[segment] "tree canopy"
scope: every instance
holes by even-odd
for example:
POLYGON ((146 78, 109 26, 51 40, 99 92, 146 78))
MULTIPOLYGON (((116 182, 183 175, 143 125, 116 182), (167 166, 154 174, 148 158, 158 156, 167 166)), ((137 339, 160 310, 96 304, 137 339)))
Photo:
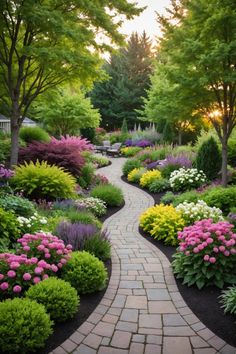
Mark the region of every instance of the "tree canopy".
POLYGON ((124 15, 129 19, 139 14, 142 9, 138 9, 135 5, 125 0, 95 2, 91 0, 82 1, 42 0, 1 0, 0 5, 0 64, 1 100, 5 101, 9 108, 11 119, 12 144, 11 159, 12 164, 17 163, 18 147, 18 135, 21 124, 30 106, 38 95, 55 86, 65 81, 77 79, 84 83, 99 76, 101 61, 99 53, 105 50, 111 50, 111 44, 123 44, 123 37, 118 31, 120 24, 116 19, 116 15, 124 15), (102 34, 104 40, 98 39, 98 34, 102 34), (107 37, 111 41, 108 45, 107 37))
POLYGON ((153 54, 152 49, 151 42, 145 32, 140 36, 136 33, 132 33, 132 34, 128 41, 126 48, 122 48, 118 53, 112 55, 109 61, 105 64, 104 69, 111 78, 107 81, 96 83, 94 88, 90 95, 94 106, 100 110, 102 118, 101 124, 103 127, 112 129, 121 127, 123 119, 125 118, 129 128, 132 128, 138 121, 136 110, 140 109, 142 104, 142 97, 146 95, 146 89, 150 86, 150 81, 149 77, 152 71, 153 54))

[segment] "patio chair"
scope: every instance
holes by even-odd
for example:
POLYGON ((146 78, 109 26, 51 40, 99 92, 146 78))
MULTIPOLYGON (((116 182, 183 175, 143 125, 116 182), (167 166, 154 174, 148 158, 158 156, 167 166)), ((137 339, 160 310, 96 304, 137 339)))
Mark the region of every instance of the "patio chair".
POLYGON ((120 154, 120 149, 122 145, 122 143, 116 143, 112 145, 110 149, 109 147, 106 151, 107 155, 113 156, 113 157, 121 155, 120 154))
POLYGON ((97 152, 106 153, 107 149, 111 148, 111 144, 109 140, 106 140, 102 142, 104 144, 101 146, 95 146, 95 149, 97 152))

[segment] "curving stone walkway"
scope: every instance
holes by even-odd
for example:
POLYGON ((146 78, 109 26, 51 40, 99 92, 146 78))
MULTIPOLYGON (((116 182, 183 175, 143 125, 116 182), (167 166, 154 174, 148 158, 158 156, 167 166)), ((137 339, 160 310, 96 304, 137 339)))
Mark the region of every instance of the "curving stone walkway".
POLYGON ((68 353, 79 354, 209 354, 236 354, 236 349, 226 343, 207 328, 192 312, 185 303, 178 290, 170 266, 169 262, 162 252, 138 234, 138 218, 141 213, 153 204, 153 199, 143 191, 125 183, 120 179, 122 166, 125 160, 121 158, 113 158, 111 166, 99 170, 99 173, 106 175, 110 181, 122 188, 125 196, 125 207, 117 213, 107 219, 104 226, 109 229, 113 247, 112 260, 112 274, 109 285, 103 299, 87 320, 78 329, 74 334, 59 347, 50 354, 64 354, 68 353))

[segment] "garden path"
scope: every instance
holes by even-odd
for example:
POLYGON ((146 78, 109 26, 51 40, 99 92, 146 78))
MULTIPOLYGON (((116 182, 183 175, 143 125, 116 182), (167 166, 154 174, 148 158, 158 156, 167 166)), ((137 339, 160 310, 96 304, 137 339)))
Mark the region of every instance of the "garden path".
POLYGON ((120 180, 122 166, 125 160, 124 158, 112 158, 112 165, 99 170, 99 174, 105 175, 110 181, 118 186, 123 190, 125 197, 125 207, 105 221, 104 225, 110 232, 112 244, 112 275, 106 292, 102 300, 95 310, 70 338, 63 343, 50 354, 64 354, 68 353, 79 354, 205 354, 236 354, 236 349, 226 343, 212 332, 196 317, 185 303, 178 290, 168 261, 164 254, 140 235, 138 231, 139 222, 138 221, 139 215, 154 203, 153 199, 145 192, 120 180))

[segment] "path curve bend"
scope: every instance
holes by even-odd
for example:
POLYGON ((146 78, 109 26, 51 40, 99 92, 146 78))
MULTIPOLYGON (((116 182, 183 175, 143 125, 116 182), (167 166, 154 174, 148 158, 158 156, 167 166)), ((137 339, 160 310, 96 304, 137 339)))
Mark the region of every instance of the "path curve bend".
POLYGON ((64 354, 68 353, 79 354, 211 354, 236 354, 236 349, 226 343, 207 328, 192 312, 186 304, 179 292, 168 260, 163 253, 139 234, 138 230, 139 224, 138 219, 141 213, 154 204, 153 198, 143 191, 120 180, 124 158, 112 158, 112 165, 99 170, 99 174, 103 174, 113 183, 123 190, 125 197, 125 207, 105 221, 104 226, 109 230, 112 244, 112 275, 105 295, 95 310, 70 338, 63 343, 50 354, 64 354))

